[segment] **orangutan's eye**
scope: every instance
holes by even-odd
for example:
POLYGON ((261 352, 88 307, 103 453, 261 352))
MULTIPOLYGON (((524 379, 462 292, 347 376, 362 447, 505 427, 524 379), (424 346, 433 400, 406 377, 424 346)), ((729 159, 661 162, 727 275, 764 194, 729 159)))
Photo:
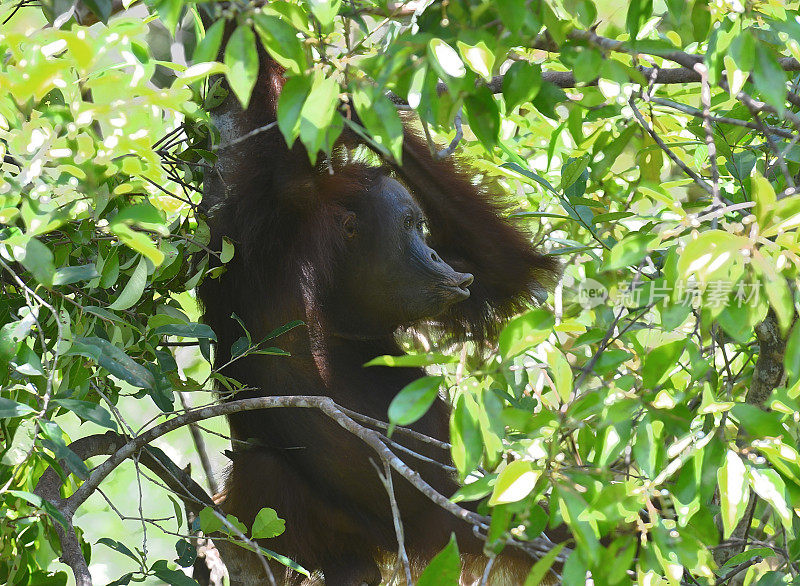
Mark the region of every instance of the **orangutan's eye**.
POLYGON ((405 216, 404 221, 404 226, 407 230, 412 228, 414 224, 414 220, 412 215, 410 214, 409 214, 405 216))

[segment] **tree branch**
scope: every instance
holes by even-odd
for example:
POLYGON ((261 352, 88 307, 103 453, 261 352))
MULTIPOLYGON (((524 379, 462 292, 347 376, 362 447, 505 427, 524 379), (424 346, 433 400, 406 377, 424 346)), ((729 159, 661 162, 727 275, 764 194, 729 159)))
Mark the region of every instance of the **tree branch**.
MULTIPOLYGON (((398 473, 434 503, 479 530, 488 531, 490 519, 459 506, 437 491, 387 447, 379 432, 364 427, 345 414, 331 398, 323 396, 272 396, 237 400, 186 411, 127 440, 112 432, 99 436, 91 436, 74 443, 77 454, 85 458, 107 452, 113 452, 110 457, 92 471, 86 481, 68 498, 62 500, 58 495, 59 484, 50 475, 56 475, 54 470, 46 471, 37 489, 39 495, 46 498, 70 521, 76 510, 99 486, 102 481, 122 462, 140 452, 142 462, 162 478, 169 488, 204 506, 213 506, 213 500, 193 480, 180 478, 183 473, 174 463, 164 463, 148 444, 176 429, 202 420, 244 411, 285 407, 308 408, 318 409, 348 431, 362 440, 377 453, 383 463, 398 473), (158 465, 152 463, 150 456, 158 461, 158 465)), ((74 558, 71 542, 75 534, 60 532, 65 557, 81 585, 91 584, 83 574, 85 560, 74 558)), ((537 538, 525 543, 510 541, 512 545, 539 555, 552 550, 552 542, 545 538, 537 538)), ((564 561, 569 552, 561 554, 560 561, 564 561)))

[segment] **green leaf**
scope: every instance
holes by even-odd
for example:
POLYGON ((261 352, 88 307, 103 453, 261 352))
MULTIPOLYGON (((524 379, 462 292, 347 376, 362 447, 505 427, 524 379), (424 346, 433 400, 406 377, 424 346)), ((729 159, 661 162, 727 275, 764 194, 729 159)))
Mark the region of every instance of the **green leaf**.
POLYGON ((748 478, 746 468, 738 455, 734 452, 729 450, 726 455, 726 461, 717 473, 720 498, 721 515, 725 540, 729 537, 744 514, 749 498, 748 478))
POLYGON ((549 551, 534 564, 526 579, 524 586, 539 586, 555 562, 556 558, 562 550, 568 544, 565 542, 558 544, 549 551))
POLYGON ((141 563, 141 559, 130 550, 126 545, 119 541, 106 537, 98 539, 97 543, 104 545, 128 557, 133 560, 138 564, 141 563))
POLYGON ((64 528, 67 529, 67 522, 63 515, 57 508, 44 498, 26 491, 13 490, 9 490, 5 493, 15 497, 25 500, 33 506, 44 511, 64 528))
POLYGON ((626 26, 632 39, 636 39, 642 24, 648 20, 652 14, 653 8, 653 0, 631 0, 628 4, 628 10, 626 20, 626 26))
POLYGON ((247 535, 247 527, 235 516, 231 514, 227 514, 225 518, 229 525, 225 525, 222 530, 227 533, 231 535, 236 535, 236 532, 231 529, 234 528, 239 531, 243 535, 247 535))
MULTIPOLYGON (((118 223, 110 227, 113 233, 114 232, 124 244, 152 261, 155 266, 160 266, 165 257, 163 253, 146 233, 134 230, 125 223, 118 223)), ((105 283, 106 271, 103 271, 104 278, 103 282, 105 283)))
POLYGON ((102 307, 90 306, 84 306, 83 309, 84 312, 97 316, 106 321, 119 323, 122 324, 126 324, 126 322, 122 319, 113 313, 108 311, 102 307))
POLYGON ((499 352, 505 361, 522 352, 539 344, 548 338, 555 322, 551 313, 543 309, 534 309, 511 320, 501 332, 499 338, 499 352))
POLYGON ((299 133, 302 109, 311 89, 311 78, 304 76, 291 77, 285 82, 278 101, 277 110, 277 120, 278 126, 288 145, 293 145, 299 133))
POLYGON ((790 388, 800 380, 800 324, 795 323, 787 340, 784 358, 784 362, 787 378, 786 386, 790 388))
POLYGON ((0 463, 10 466, 15 466, 22 463, 29 457, 34 444, 35 436, 35 424, 33 419, 23 419, 18 426, 10 442, 7 437, 5 440, 6 449, 0 461, 0 463))
POLYGON ((543 115, 553 120, 559 120, 559 116, 554 109, 557 105, 567 100, 566 92, 554 84, 546 81, 543 81, 539 90, 535 96, 531 98, 531 104, 543 115))
POLYGON ((459 488, 451 498, 452 502, 456 503, 464 501, 475 501, 484 497, 491 493, 495 482, 497 478, 498 474, 487 474, 487 475, 477 479, 459 488))
POLYGON ((221 529, 224 523, 217 515, 212 507, 206 507, 199 512, 200 527, 205 535, 209 535, 221 529))
POLYGON ((299 134, 301 140, 307 149, 312 162, 316 162, 318 152, 329 142, 326 137, 329 128, 332 124, 338 103, 339 86, 333 78, 325 78, 323 73, 317 70, 311 90, 305 102, 301 111, 299 134))
POLYGON ((739 279, 735 270, 738 261, 741 257, 741 250, 747 247, 747 241, 741 237, 722 230, 708 230, 689 242, 678 259, 677 268, 680 278, 687 279, 694 274, 700 282, 706 283, 716 280, 725 280, 730 282, 731 286, 735 285, 739 279))
POLYGON ((776 552, 767 547, 757 547, 733 556, 724 563, 724 566, 731 567, 760 556, 765 558, 775 556, 776 552))
POLYGON ((98 404, 86 401, 71 399, 62 399, 56 398, 52 402, 62 406, 85 420, 91 421, 99 425, 117 431, 117 426, 108 411, 98 404))
POLYGON ((397 161, 401 160, 403 139, 403 126, 396 109, 393 103, 377 88, 362 85, 357 87, 353 92, 353 100, 360 119, 377 144, 382 147, 397 161))
POLYGON ((520 501, 529 495, 533 490, 541 475, 542 471, 535 468, 532 462, 519 460, 510 463, 502 470, 497 479, 488 504, 492 506, 520 501))
POLYGON ((184 539, 181 539, 176 542, 175 547, 178 557, 175 561, 178 565, 185 568, 193 565, 197 557, 197 551, 194 545, 193 545, 184 539))
POLYGON ((589 155, 584 155, 577 158, 569 158, 567 162, 562 166, 561 175, 561 190, 565 191, 574 185, 582 176, 587 168, 591 158, 589 155))
POLYGON ((479 420, 477 412, 478 407, 473 398, 465 394, 461 394, 457 399, 453 410, 451 414, 450 423, 451 453, 453 461, 462 478, 471 472, 480 462, 483 451, 483 443, 480 431, 479 420))
POLYGON ((194 579, 190 578, 180 570, 168 569, 166 560, 158 560, 152 565, 151 570, 155 576, 168 584, 175 586, 198 586, 198 583, 194 579))
POLYGON ((224 19, 219 19, 210 26, 206 32, 205 36, 196 47, 192 56, 192 61, 195 63, 217 61, 219 54, 225 26, 227 21, 224 19))
POLYGON ((603 54, 598 50, 591 47, 584 47, 575 60, 573 69, 576 81, 583 83, 589 83, 598 78, 601 72, 603 65, 603 54))
POLYGON ((219 259, 223 263, 228 263, 233 258, 235 249, 233 244, 229 238, 223 236, 222 243, 222 248, 219 259))
POLYGON ((793 512, 787 501, 785 483, 776 470, 768 469, 750 468, 750 484, 755 493, 771 506, 780 519, 786 531, 792 531, 793 512))
POLYGON ((500 119, 498 106, 491 91, 487 86, 483 85, 475 89, 474 93, 467 96, 464 101, 468 121, 470 128, 485 148, 489 151, 496 145, 500 129, 500 119))
POLYGON ((394 397, 388 409, 389 420, 392 424, 406 426, 418 420, 426 413, 437 397, 439 388, 445 379, 441 376, 424 376, 408 384, 394 397))
POLYGON ((164 218, 160 212, 149 202, 143 202, 124 208, 114 216, 109 225, 112 229, 121 224, 139 226, 148 230, 156 231, 164 235, 169 233, 166 227, 164 218))
POLYGON ((523 27, 526 17, 530 15, 532 11, 527 6, 525 0, 500 0, 493 2, 494 9, 496 9, 504 25, 514 32, 519 32, 523 27))
POLYGON ((36 410, 24 404, 6 398, 0 397, 0 419, 10 418, 24 416, 36 412, 36 410))
POLYGON ((406 354, 398 356, 386 355, 379 356, 364 364, 365 367, 376 366, 403 367, 418 367, 442 364, 448 364, 457 363, 459 360, 457 356, 449 356, 438 353, 428 353, 426 354, 406 354))
POLYGON ((482 40, 474 45, 470 45, 458 40, 457 46, 463 60, 471 70, 478 74, 487 82, 491 81, 495 60, 495 56, 486 44, 482 40))
POLYGON ((241 24, 234 30, 226 46, 224 56, 224 63, 228 67, 227 78, 231 88, 245 110, 250 102, 251 93, 256 82, 259 66, 255 35, 251 27, 245 24, 241 24))
POLYGON ((210 326, 199 323, 192 322, 184 324, 167 324, 156 328, 151 332, 155 335, 161 335, 178 336, 187 338, 217 340, 216 335, 210 326))
POLYGON ((108 306, 109 309, 116 310, 125 310, 135 305, 141 297, 147 283, 147 260, 142 257, 127 283, 115 301, 108 306))
POLYGON ((771 184, 758 170, 754 170, 750 177, 751 195, 756 204, 753 211, 757 218, 760 226, 764 227, 768 226, 775 210, 777 200, 774 188, 771 184))
POLYGON ((784 432, 782 422, 783 417, 780 413, 767 411, 756 406, 746 403, 736 403, 732 409, 732 413, 741 424, 744 429, 752 438, 757 439, 768 437, 780 437, 784 432))
POLYGON ((83 0, 85 4, 98 18, 102 23, 107 24, 107 23, 112 11, 112 0, 83 0))
POLYGON ((711 23, 711 14, 708 0, 695 0, 692 7, 691 14, 691 18, 693 34, 693 39, 697 42, 702 42, 707 41, 711 23))
POLYGON ((29 271, 34 278, 41 284, 50 287, 53 283, 55 272, 54 259, 53 254, 47 246, 35 238, 31 238, 28 242, 24 249, 18 247, 14 247, 14 252, 16 260, 22 264, 25 269, 29 271))
POLYGON ((66 465, 70 472, 74 473, 77 477, 84 480, 88 478, 89 474, 89 470, 83 460, 68 447, 64 441, 63 432, 57 424, 51 421, 42 420, 40 426, 41 432, 46 439, 43 441, 44 445, 54 453, 57 459, 63 461, 66 465))
POLYGON ((434 38, 429 41, 428 49, 432 58, 431 62, 441 75, 445 78, 454 78, 458 79, 464 77, 466 73, 466 69, 458 54, 448 43, 443 40, 438 38, 434 38))
POLYGON ((67 355, 79 355, 89 358, 118 378, 138 388, 149 389, 154 387, 156 382, 151 372, 137 363, 122 350, 106 340, 96 337, 76 337, 74 342, 67 355))
POLYGON ((573 382, 572 375, 572 371, 565 355, 557 348, 552 348, 548 353, 548 362, 552 375, 552 381, 556 391, 562 401, 567 403, 571 395, 573 382))
POLYGON ((338 13, 341 4, 341 0, 305 0, 315 17, 317 18, 324 29, 329 29, 338 13))
POLYGON ((538 93, 542 84, 541 66, 523 61, 516 61, 508 70, 503 77, 502 93, 506 104, 506 112, 510 112, 518 105, 532 100, 538 93))
POLYGON ((793 296, 792 292, 788 284, 782 275, 773 276, 774 272, 773 268, 764 266, 767 264, 762 257, 757 257, 754 261, 754 265, 758 271, 760 265, 768 270, 762 270, 762 282, 766 296, 777 317, 780 330, 784 333, 788 330, 791 325, 795 315, 794 311, 793 296))
POLYGON ((452 535, 446 547, 434 557, 420 576, 416 586, 458 586, 461 572, 461 562, 459 552, 455 535, 452 535))
POLYGON ((786 75, 776 58, 771 48, 766 43, 758 42, 756 46, 756 63, 752 74, 755 85, 768 104, 783 112, 787 95, 786 82, 786 75))
POLYGON ((665 344, 650 350, 644 355, 644 362, 642 368, 642 387, 649 390, 653 389, 664 380, 674 367, 678 364, 678 360, 683 352, 687 342, 684 339, 665 344))
POLYGON ((269 507, 260 509, 253 523, 252 533, 251 534, 253 538, 271 538, 276 537, 284 533, 285 529, 285 520, 279 518, 275 510, 269 507))
POLYGON ((71 284, 76 282, 90 280, 100 276, 94 263, 85 264, 85 265, 65 267, 58 269, 55 273, 53 280, 53 285, 62 285, 71 284))
POLYGON ((306 55, 301 42, 297 36, 297 30, 278 17, 262 13, 255 13, 253 17, 256 29, 263 45, 270 55, 281 65, 294 74, 304 74, 308 66, 306 55))
POLYGON ((153 9, 158 13, 159 18, 163 21, 165 26, 171 35, 174 33, 182 11, 184 7, 184 0, 151 0, 153 9))

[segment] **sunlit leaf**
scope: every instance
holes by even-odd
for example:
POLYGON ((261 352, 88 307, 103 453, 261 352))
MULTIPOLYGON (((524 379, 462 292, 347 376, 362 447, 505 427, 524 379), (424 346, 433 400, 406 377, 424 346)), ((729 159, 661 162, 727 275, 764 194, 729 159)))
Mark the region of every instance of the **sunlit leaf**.
POLYGON ((717 474, 720 496, 721 514, 725 538, 729 537, 744 514, 749 497, 748 478, 747 471, 739 456, 734 451, 727 451, 725 463, 719 470, 717 474))
POLYGON ((437 397, 439 388, 443 381, 443 376, 425 376, 414 381, 405 386, 393 399, 388 410, 388 417, 392 424, 404 426, 416 421, 426 413, 437 397))
POLYGON ((268 507, 260 509, 253 523, 252 534, 252 538, 271 538, 282 534, 285 530, 285 521, 279 517, 274 509, 268 507))
POLYGON ((251 27, 243 23, 235 29, 227 43, 224 56, 224 63, 229 68, 226 75, 232 90, 244 108, 248 105, 258 72, 258 59, 255 35, 251 27))
POLYGON ((492 506, 519 501, 532 492, 541 475, 542 471, 535 468, 531 462, 519 460, 511 463, 503 469, 497 479, 488 505, 492 506))

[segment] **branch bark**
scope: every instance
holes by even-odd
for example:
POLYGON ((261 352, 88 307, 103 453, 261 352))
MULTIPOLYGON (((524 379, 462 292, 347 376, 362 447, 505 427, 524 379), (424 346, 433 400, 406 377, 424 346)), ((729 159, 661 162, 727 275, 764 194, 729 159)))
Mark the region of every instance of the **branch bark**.
MULTIPOLYGON (((63 527, 58 523, 54 523, 62 548, 61 561, 72 569, 77 586, 91 586, 92 582, 87 563, 83 555, 72 521, 75 509, 71 508, 68 500, 60 497, 61 480, 54 468, 49 467, 40 478, 33 492, 54 506, 64 516, 67 526, 63 527)), ((140 462, 161 478, 172 491, 183 499, 188 509, 196 513, 206 505, 213 505, 213 500, 204 490, 159 450, 148 450, 145 445, 140 453, 140 462)), ((70 444, 69 448, 83 460, 96 456, 114 454, 129 443, 126 437, 110 431, 104 434, 84 437, 70 444)))
MULTIPOLYGON (((458 506, 425 482, 419 474, 407 465, 386 446, 379 432, 366 428, 347 415, 331 398, 323 396, 274 396, 238 400, 213 405, 184 412, 131 438, 125 438, 112 432, 79 440, 73 444, 75 453, 84 458, 109 453, 110 457, 91 472, 88 479, 69 497, 62 499, 59 494, 60 481, 54 470, 48 468, 36 488, 36 494, 45 498, 65 516, 69 526, 67 531, 59 530, 64 562, 70 566, 80 586, 91 586, 91 579, 74 531, 71 527, 71 520, 76 510, 99 486, 102 481, 127 458, 140 454, 140 461, 150 469, 197 511, 202 507, 215 505, 212 498, 198 485, 172 462, 164 462, 164 457, 150 448, 149 443, 179 428, 202 420, 250 410, 290 407, 318 409, 345 429, 359 438, 376 452, 382 463, 398 473, 429 499, 455 516, 481 531, 488 531, 490 519, 458 506)), ((512 545, 537 555, 549 552, 554 545, 548 538, 537 538, 525 543, 511 541, 512 545)), ((570 552, 566 548, 557 560, 563 563, 570 552)))

